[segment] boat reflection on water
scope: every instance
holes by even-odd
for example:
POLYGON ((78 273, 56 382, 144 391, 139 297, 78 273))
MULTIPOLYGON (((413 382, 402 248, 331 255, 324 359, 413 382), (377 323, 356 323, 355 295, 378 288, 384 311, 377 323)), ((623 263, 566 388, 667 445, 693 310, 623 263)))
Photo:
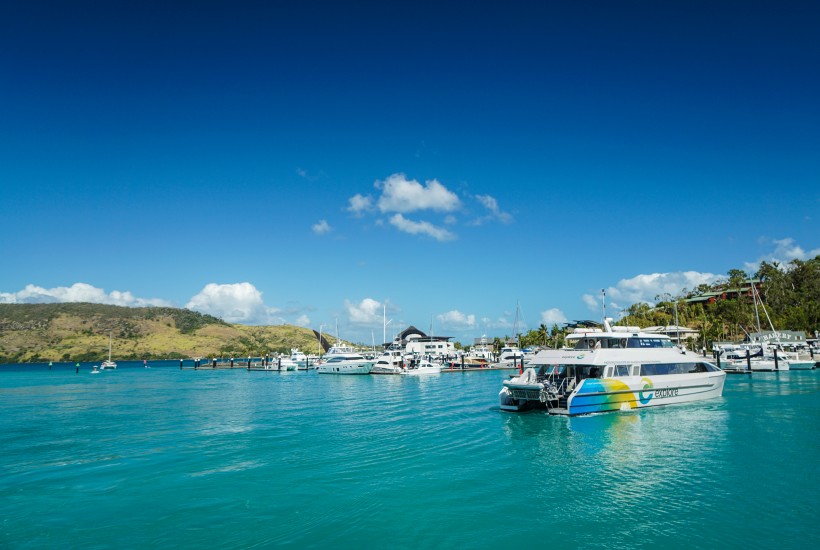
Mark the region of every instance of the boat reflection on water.
POLYGON ((540 411, 516 415, 502 415, 504 432, 514 446, 532 454, 530 475, 537 480, 537 493, 552 491, 557 477, 563 487, 576 487, 609 494, 609 498, 622 504, 642 498, 661 487, 687 477, 694 471, 700 471, 721 456, 720 448, 725 445, 729 416, 723 401, 712 401, 699 403, 639 410, 612 415, 603 413, 576 417, 552 416, 540 411))

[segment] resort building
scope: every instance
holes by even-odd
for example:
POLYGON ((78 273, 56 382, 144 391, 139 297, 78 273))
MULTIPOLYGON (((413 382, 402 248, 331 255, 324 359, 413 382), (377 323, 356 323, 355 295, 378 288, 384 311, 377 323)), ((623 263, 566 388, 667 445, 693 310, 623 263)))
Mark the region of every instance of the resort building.
POLYGON ((709 292, 683 300, 687 303, 693 304, 696 303, 714 303, 721 300, 744 298, 751 302, 753 298, 752 286, 754 286, 754 291, 759 297, 761 290, 761 280, 757 279, 752 279, 735 288, 728 288, 721 290, 709 292))
POLYGON ((397 335, 395 341, 391 343, 386 343, 385 347, 397 344, 405 349, 405 353, 427 356, 449 356, 455 354, 455 344, 451 342, 452 336, 429 336, 415 327, 411 326, 406 329, 397 335))

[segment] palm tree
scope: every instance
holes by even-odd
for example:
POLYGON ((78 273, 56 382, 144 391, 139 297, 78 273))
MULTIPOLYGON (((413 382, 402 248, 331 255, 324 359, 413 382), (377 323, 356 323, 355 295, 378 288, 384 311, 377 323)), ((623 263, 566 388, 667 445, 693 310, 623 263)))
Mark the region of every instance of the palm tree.
POLYGON ((547 339, 549 334, 548 329, 545 324, 541 323, 538 329, 538 335, 543 338, 543 343, 546 348, 547 343, 547 339))

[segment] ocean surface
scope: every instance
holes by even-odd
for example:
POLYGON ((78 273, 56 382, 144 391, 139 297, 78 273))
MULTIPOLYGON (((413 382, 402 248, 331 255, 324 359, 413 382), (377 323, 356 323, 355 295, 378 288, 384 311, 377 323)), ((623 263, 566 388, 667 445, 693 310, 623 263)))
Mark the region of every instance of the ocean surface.
POLYGON ((497 392, 510 371, 459 372, 427 377, 319 375, 315 372, 251 372, 244 370, 182 370, 173 362, 122 362, 116 371, 92 375, 85 363, 77 374, 73 365, 0 366, 0 548, 263 548, 280 546, 298 548, 820 548, 820 370, 728 376, 723 398, 695 404, 568 418, 538 412, 508 413, 498 410, 497 392))

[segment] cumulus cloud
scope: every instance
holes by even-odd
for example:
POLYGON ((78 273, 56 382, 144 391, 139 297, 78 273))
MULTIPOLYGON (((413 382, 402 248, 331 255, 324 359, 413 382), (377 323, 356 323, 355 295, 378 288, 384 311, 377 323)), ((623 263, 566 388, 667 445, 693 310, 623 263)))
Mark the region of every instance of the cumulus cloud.
POLYGON ((98 288, 88 284, 78 282, 69 287, 56 287, 48 289, 30 284, 20 291, 11 293, 0 293, 0 303, 47 303, 82 302, 132 307, 159 306, 170 306, 171 304, 165 300, 154 298, 142 298, 136 297, 129 291, 120 291, 116 290, 106 293, 104 289, 98 288))
POLYGON ((615 287, 607 288, 607 296, 614 300, 631 303, 642 302, 654 302, 656 296, 662 296, 667 294, 673 297, 679 294, 684 288, 692 289, 702 284, 712 284, 722 278, 720 275, 691 271, 683 272, 641 274, 629 279, 621 279, 615 287))
POLYGON ((303 314, 298 317, 294 322, 295 325, 299 326, 306 327, 310 326, 311 321, 309 317, 307 315, 303 314))
MULTIPOLYGON (((643 274, 627 279, 620 280, 615 286, 611 286, 606 289, 607 305, 608 312, 627 308, 632 304, 640 302, 654 303, 657 296, 678 296, 684 288, 690 290, 702 284, 713 284, 724 278, 716 274, 693 271, 643 274)), ((601 297, 585 294, 581 298, 591 312, 601 312, 601 297)))
POLYGON ((447 241, 455 239, 455 234, 443 228, 438 227, 426 221, 413 221, 404 217, 402 214, 398 213, 390 218, 389 223, 401 231, 410 234, 420 234, 429 236, 439 241, 447 241))
POLYGON ((474 329, 476 326, 476 320, 475 315, 470 314, 468 315, 456 310, 452 310, 436 316, 437 321, 440 326, 445 329, 456 330, 463 330, 474 329))
POLYGON ((186 308, 215 316, 231 323, 264 324, 270 323, 273 315, 279 310, 265 306, 261 293, 252 283, 244 282, 232 284, 220 284, 212 283, 208 284, 186 304, 186 308))
POLYGON ((591 311, 596 311, 600 308, 599 303, 599 299, 594 296, 590 294, 585 294, 582 296, 582 300, 591 311))
POLYGON ((323 219, 318 222, 312 226, 312 231, 317 235, 323 235, 329 233, 333 229, 326 220, 323 219))
POLYGON ((501 209, 496 198, 489 195, 470 195, 464 194, 465 200, 476 200, 484 210, 483 214, 472 221, 468 218, 470 214, 464 211, 464 204, 458 195, 436 179, 427 180, 423 183, 409 178, 403 173, 395 173, 382 180, 378 180, 374 183, 377 193, 370 195, 357 194, 349 198, 346 210, 358 217, 362 217, 366 214, 385 215, 387 219, 377 219, 373 222, 376 226, 383 227, 388 223, 406 233, 413 235, 428 236, 441 242, 456 239, 456 233, 442 227, 463 224, 481 225, 490 221, 505 223, 512 223, 513 219, 511 215, 501 209), (423 211, 425 220, 411 219, 404 216, 410 213, 416 213, 414 217, 419 216, 423 211))
POLYGON ((431 210, 441 212, 451 212, 456 210, 462 205, 456 194, 450 191, 436 179, 426 181, 424 185, 415 180, 409 180, 404 174, 398 173, 390 176, 383 181, 377 181, 375 186, 383 192, 377 203, 379 210, 384 213, 394 212, 405 213, 421 210, 431 210))
POLYGON ((346 312, 351 323, 363 325, 370 325, 383 322, 383 306, 380 302, 370 298, 366 298, 357 304, 351 302, 346 299, 344 303, 346 312))
POLYGON ((562 324, 567 322, 567 318, 561 310, 557 308, 552 308, 541 312, 541 323, 549 326, 555 324, 562 324))
POLYGON ((367 195, 356 194, 348 199, 348 205, 347 210, 360 218, 365 213, 371 211, 373 208, 373 199, 371 196, 367 195))
POLYGON ((489 215, 479 218, 474 222, 477 224, 481 224, 491 220, 497 220, 503 223, 512 223, 513 219, 510 214, 501 210, 496 199, 489 195, 476 195, 475 199, 485 207, 489 211, 489 215))
POLYGON ((778 240, 773 240, 774 249, 770 252, 763 255, 754 262, 746 262, 744 265, 745 270, 749 272, 756 272, 759 268, 761 263, 765 261, 769 263, 776 262, 782 266, 795 259, 805 261, 813 258, 820 254, 820 248, 807 251, 800 246, 791 237, 778 240))

